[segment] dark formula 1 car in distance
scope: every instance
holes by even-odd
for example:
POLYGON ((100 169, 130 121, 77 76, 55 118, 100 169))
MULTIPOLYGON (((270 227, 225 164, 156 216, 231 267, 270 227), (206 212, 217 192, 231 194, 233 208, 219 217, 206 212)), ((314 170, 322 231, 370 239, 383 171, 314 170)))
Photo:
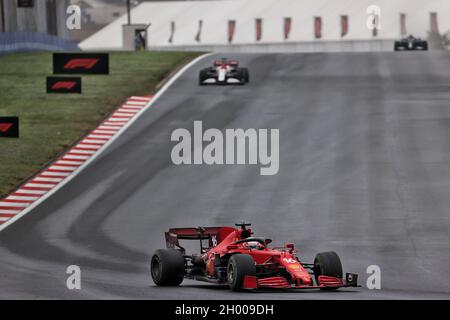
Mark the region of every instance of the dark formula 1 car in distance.
POLYGON ((398 41, 395 41, 394 48, 395 51, 411 51, 420 50, 424 51, 428 50, 428 42, 419 38, 415 38, 414 36, 410 35, 409 37, 402 39, 398 41))
POLYGON ((297 257, 293 244, 287 244, 283 247, 277 248, 269 248, 270 239, 258 237, 254 237, 249 223, 236 224, 237 228, 223 226, 221 227, 174 228, 165 233, 167 249, 160 249, 155 252, 151 260, 151 275, 155 284, 159 286, 177 286, 181 284, 184 278, 219 284, 228 284, 231 290, 238 291, 243 289, 278 288, 335 290, 342 287, 357 287, 357 274, 347 273, 344 280, 341 262, 336 252, 325 252, 317 254, 313 264, 304 263, 297 257), (187 255, 185 248, 180 245, 179 240, 200 240, 200 253, 187 255))
POLYGON ((214 84, 239 84, 243 85, 249 82, 249 72, 247 68, 239 67, 239 62, 235 60, 228 60, 224 57, 223 59, 214 61, 213 66, 200 70, 199 75, 199 85, 214 84))

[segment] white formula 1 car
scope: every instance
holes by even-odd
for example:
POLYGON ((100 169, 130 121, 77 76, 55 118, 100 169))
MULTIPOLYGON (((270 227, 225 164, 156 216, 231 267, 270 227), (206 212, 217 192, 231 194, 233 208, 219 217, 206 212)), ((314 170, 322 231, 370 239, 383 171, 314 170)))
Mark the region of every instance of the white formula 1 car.
POLYGON ((247 68, 239 67, 239 62, 235 60, 228 60, 225 58, 215 61, 212 67, 205 68, 200 71, 199 76, 199 85, 214 84, 238 84, 243 85, 249 82, 249 72, 247 68))

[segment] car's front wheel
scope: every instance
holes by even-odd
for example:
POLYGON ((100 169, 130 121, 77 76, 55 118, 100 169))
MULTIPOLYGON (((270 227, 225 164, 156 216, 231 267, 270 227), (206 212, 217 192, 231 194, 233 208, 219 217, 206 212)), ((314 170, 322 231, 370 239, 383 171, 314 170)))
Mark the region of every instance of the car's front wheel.
POLYGON ((235 291, 239 291, 243 289, 244 282, 245 276, 256 276, 256 270, 255 263, 253 259, 250 255, 246 254, 235 254, 229 259, 227 267, 227 281, 229 286, 231 290, 235 291))
POLYGON ((208 79, 208 70, 204 69, 199 72, 199 85, 205 85, 204 81, 208 79))
MULTIPOLYGON (((319 283, 319 276, 328 276, 337 278, 342 279, 343 273, 342 269, 342 265, 339 256, 334 252, 323 252, 317 254, 314 261, 314 272, 316 283, 319 283)), ((323 289, 332 290, 335 288, 324 288, 323 289)))
POLYGON ((180 251, 173 249, 158 249, 154 254, 151 260, 151 275, 153 280, 156 285, 161 286, 177 286, 182 283, 184 275, 185 269, 185 261, 183 256, 180 251))

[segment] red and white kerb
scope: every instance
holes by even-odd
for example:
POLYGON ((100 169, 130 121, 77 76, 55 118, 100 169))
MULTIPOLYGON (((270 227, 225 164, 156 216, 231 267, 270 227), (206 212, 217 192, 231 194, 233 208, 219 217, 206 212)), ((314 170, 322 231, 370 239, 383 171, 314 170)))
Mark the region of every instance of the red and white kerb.
POLYGON ((0 200, 0 225, 19 214, 28 207, 63 181, 88 160, 138 113, 149 105, 151 98, 150 96, 132 96, 108 118, 82 140, 44 170, 28 181, 17 190, 5 198, 0 200))

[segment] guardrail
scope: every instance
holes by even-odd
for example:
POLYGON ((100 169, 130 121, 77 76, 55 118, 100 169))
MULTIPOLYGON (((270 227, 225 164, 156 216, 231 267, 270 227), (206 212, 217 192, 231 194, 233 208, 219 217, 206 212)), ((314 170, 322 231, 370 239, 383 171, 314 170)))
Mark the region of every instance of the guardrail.
POLYGON ((0 54, 31 51, 81 51, 77 44, 72 41, 63 39, 56 36, 53 36, 48 34, 32 32, 4 32, 0 34, 0 54))

